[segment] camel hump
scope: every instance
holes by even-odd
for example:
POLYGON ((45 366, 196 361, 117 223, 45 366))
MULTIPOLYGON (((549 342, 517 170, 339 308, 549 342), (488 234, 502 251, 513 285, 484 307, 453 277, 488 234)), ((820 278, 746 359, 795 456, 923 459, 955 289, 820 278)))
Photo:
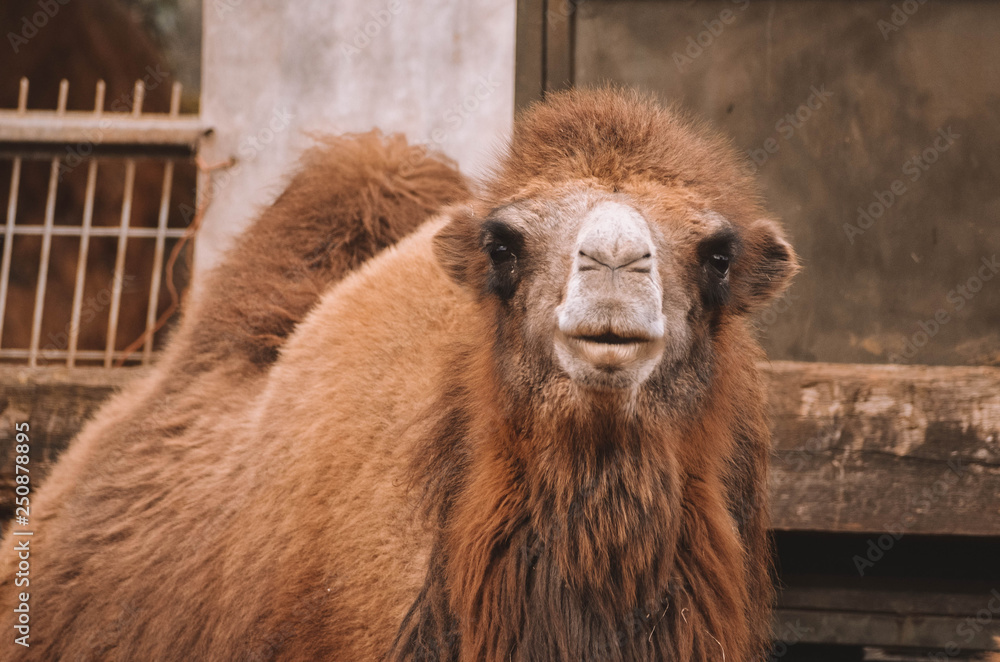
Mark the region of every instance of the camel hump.
POLYGON ((275 202, 264 210, 239 238, 201 288, 197 300, 184 321, 191 343, 182 353, 207 366, 219 358, 241 358, 254 367, 267 367, 275 360, 287 337, 319 299, 320 293, 371 257, 410 233, 441 208, 469 196, 468 183, 450 160, 421 146, 408 144, 402 135, 373 131, 360 134, 321 137, 301 158, 299 168, 275 202))

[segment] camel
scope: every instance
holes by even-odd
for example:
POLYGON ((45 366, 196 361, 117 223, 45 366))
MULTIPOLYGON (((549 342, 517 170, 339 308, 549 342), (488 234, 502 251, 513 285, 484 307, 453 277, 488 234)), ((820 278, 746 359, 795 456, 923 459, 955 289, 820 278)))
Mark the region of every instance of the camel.
MULTIPOLYGON (((32 576, 32 607, 38 614, 30 655, 36 659, 447 660, 753 660, 765 651, 772 597, 765 493, 769 435, 750 316, 783 290, 797 268, 793 250, 762 207, 747 170, 724 139, 650 98, 616 88, 555 93, 517 119, 509 145, 481 189, 454 203, 302 305, 251 324, 254 294, 207 288, 165 356, 161 374, 108 406, 74 442, 38 498, 37 574, 32 576), (140 398, 164 402, 154 413, 131 405, 140 398)), ((244 242, 219 273, 252 275, 241 263, 267 245, 244 242)), ((4 556, 3 614, 13 614, 12 556, 4 556)), ((292 239, 272 267, 302 248, 292 239)))
MULTIPOLYGON (((36 613, 56 604, 63 577, 46 575, 47 560, 70 559, 102 537, 81 527, 89 517, 66 502, 81 498, 73 477, 81 471, 94 473, 94 480, 84 490, 90 498, 105 490, 105 507, 122 515, 141 505, 131 499, 150 487, 148 467, 134 466, 126 470, 121 462, 134 453, 148 461, 168 462, 196 449, 182 449, 174 442, 184 429, 240 405, 260 387, 283 342, 326 287, 369 258, 411 232, 441 207, 469 196, 467 182, 450 161, 419 146, 408 145, 403 136, 375 133, 323 138, 302 156, 299 168, 275 202, 260 215, 229 252, 226 261, 206 276, 195 299, 185 302, 180 326, 152 373, 109 401, 73 442, 54 468, 43 489, 31 497, 32 549, 30 586, 14 585, 13 568, 19 561, 14 554, 0 562, 13 565, 3 571, 0 595, 9 602, 27 589, 36 613)), ((61 649, 58 624, 39 619, 35 632, 53 632, 48 642, 31 636, 23 654, 36 659, 66 658, 103 659, 115 644, 115 633, 87 633, 88 643, 71 655, 61 649)), ((6 542, 19 541, 7 528, 6 542)))

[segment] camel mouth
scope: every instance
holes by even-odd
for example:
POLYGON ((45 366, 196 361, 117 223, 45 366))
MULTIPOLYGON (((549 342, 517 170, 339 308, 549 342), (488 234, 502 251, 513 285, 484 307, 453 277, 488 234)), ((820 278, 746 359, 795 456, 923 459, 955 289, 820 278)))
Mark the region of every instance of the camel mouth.
POLYGON ((592 335, 584 334, 572 336, 574 339, 590 343, 612 345, 625 345, 649 342, 652 340, 646 336, 630 335, 623 335, 609 331, 596 335, 592 335))
POLYGON ((559 330, 557 334, 557 343, 565 360, 564 365, 576 365, 582 372, 575 370, 571 371, 578 375, 623 374, 658 355, 658 349, 662 344, 662 339, 640 331, 632 330, 602 329, 596 332, 592 329, 567 331, 559 330))

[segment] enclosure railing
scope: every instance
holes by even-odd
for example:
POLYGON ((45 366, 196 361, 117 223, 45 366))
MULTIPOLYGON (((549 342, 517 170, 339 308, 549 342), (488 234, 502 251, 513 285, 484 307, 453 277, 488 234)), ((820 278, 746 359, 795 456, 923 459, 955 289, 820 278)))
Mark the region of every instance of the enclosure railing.
POLYGON ((154 335, 159 325, 157 316, 167 240, 184 238, 189 228, 167 227, 176 159, 195 156, 199 139, 209 132, 197 116, 180 114, 181 84, 172 85, 169 113, 142 113, 146 88, 141 80, 136 82, 130 112, 105 112, 105 82, 97 82, 93 111, 66 111, 69 81, 61 80, 56 110, 27 109, 29 82, 21 79, 17 109, 0 110, 0 156, 11 159, 10 184, 5 223, 2 227, 3 252, 0 264, 0 358, 36 366, 41 361, 63 361, 71 368, 80 361, 101 363, 107 368, 126 359, 148 363, 152 356, 154 335), (131 353, 116 349, 125 271, 125 256, 130 239, 153 240, 154 244, 141 355, 130 358, 131 353), (53 237, 79 237, 77 262, 70 319, 66 348, 40 347, 53 237), (103 350, 80 349, 81 314, 91 237, 118 238, 107 315, 107 330, 103 350), (28 347, 6 347, 4 336, 15 236, 41 236, 28 347), (123 193, 118 226, 94 226, 94 206, 100 153, 124 157, 123 193), (158 158, 164 162, 156 227, 133 227, 131 223, 137 158, 158 158), (54 221, 61 166, 70 153, 87 163, 85 195, 80 225, 56 225, 54 221), (22 166, 25 159, 49 159, 49 174, 42 224, 21 224, 17 223, 22 166))

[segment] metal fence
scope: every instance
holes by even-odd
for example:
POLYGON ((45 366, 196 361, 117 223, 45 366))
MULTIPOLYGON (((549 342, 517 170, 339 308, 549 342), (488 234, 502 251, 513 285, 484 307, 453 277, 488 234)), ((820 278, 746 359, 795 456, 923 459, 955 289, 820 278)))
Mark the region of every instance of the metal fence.
MULTIPOLYGON (((28 109, 29 80, 21 79, 17 109, 0 110, 0 159, 10 160, 10 183, 5 222, 2 228, 3 250, 0 266, 0 360, 33 366, 56 362, 71 367, 81 364, 100 364, 106 368, 125 363, 148 363, 152 356, 156 332, 166 320, 159 317, 167 244, 189 239, 191 214, 186 214, 181 227, 170 227, 171 201, 175 186, 175 168, 179 165, 191 168, 199 139, 208 132, 196 115, 180 113, 181 84, 172 85, 169 113, 143 113, 144 84, 136 81, 129 112, 106 112, 104 81, 97 82, 93 111, 67 111, 68 80, 60 83, 57 107, 53 110, 28 109), (141 337, 132 346, 121 348, 120 323, 127 251, 131 239, 152 243, 152 259, 138 279, 148 289, 145 298, 145 322, 141 337), (83 320, 85 282, 89 267, 93 267, 92 240, 96 238, 113 238, 117 243, 106 306, 106 317, 92 315, 83 320), (5 339, 4 330, 13 317, 27 312, 9 310, 13 261, 38 261, 28 338, 5 339), (124 162, 121 203, 116 226, 95 222, 95 198, 102 159, 124 162), (28 160, 49 161, 47 188, 41 222, 20 222, 18 210, 23 168, 28 160), (55 295, 49 285, 53 237, 79 238, 71 300, 51 302, 55 295), (149 228, 133 222, 137 161, 163 167, 155 225, 149 228), (78 218, 77 223, 55 223, 58 187, 67 170, 86 167, 86 179, 82 210, 63 210, 62 217, 78 218), (47 300, 51 311, 69 309, 68 333, 53 343, 41 344, 47 300), (103 348, 80 347, 81 330, 97 318, 106 329, 103 348), (41 242, 37 255, 15 249, 15 237, 40 236, 41 242)), ((68 261, 65 251, 58 257, 68 261)), ((149 187, 140 195, 152 193, 149 187)))

